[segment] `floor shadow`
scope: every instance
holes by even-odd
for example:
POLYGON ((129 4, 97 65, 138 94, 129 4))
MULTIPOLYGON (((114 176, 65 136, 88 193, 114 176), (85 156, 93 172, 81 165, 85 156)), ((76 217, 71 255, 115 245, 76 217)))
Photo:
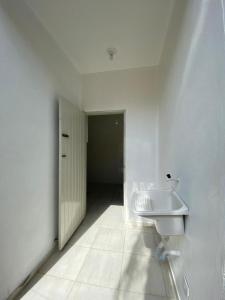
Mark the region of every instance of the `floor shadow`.
MULTIPOLYGON (((129 295, 138 295, 138 300, 147 300, 151 299, 151 295, 160 296, 160 285, 165 288, 164 281, 162 278, 161 269, 158 262, 155 260, 154 255, 159 239, 158 235, 153 227, 146 227, 138 228, 130 228, 129 245, 125 252, 123 248, 123 266, 121 266, 121 274, 119 282, 113 293, 112 300, 125 300, 129 292, 134 293, 129 295), (134 287, 136 278, 140 278, 139 287, 134 287)), ((107 209, 113 206, 117 207, 123 204, 122 189, 118 186, 98 186, 94 185, 88 187, 87 204, 87 214, 85 219, 71 238, 62 251, 55 251, 45 264, 41 267, 36 275, 33 279, 19 295, 14 299, 20 299, 29 292, 32 288, 58 261, 64 257, 73 246, 78 245, 77 242, 84 237, 85 233, 106 214, 108 218, 107 209)), ((132 296, 132 300, 136 299, 132 296)))
POLYGON ((150 300, 152 296, 160 296, 156 293, 150 293, 149 288, 154 282, 152 282, 152 279, 155 275, 154 270, 151 266, 154 259, 154 254, 156 247, 157 241, 154 236, 155 232, 154 228, 142 228, 138 229, 138 234, 132 248, 129 252, 125 253, 124 258, 122 271, 120 281, 117 287, 118 293, 115 293, 113 300, 120 300, 126 298, 121 298, 121 293, 127 291, 134 294, 138 295, 138 300, 150 300), (142 293, 134 288, 133 284, 133 279, 143 276, 144 273, 144 282, 142 293), (140 246, 142 243, 145 247, 145 256, 140 251, 140 246), (150 231, 154 240, 149 241, 149 233, 150 231))
POLYGON ((85 218, 77 229, 63 249, 60 252, 57 248, 52 254, 43 264, 31 280, 13 300, 18 300, 25 296, 40 279, 61 259, 65 256, 68 252, 78 241, 87 231, 91 226, 98 222, 99 219, 110 206, 114 205, 119 206, 123 206, 123 185, 105 184, 89 184, 87 188, 87 210, 85 218))

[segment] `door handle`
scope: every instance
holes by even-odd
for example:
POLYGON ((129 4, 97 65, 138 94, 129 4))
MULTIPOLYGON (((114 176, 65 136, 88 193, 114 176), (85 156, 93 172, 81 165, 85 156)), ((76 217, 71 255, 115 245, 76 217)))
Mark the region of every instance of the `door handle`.
POLYGON ((62 158, 64 158, 68 156, 66 154, 62 154, 62 158))

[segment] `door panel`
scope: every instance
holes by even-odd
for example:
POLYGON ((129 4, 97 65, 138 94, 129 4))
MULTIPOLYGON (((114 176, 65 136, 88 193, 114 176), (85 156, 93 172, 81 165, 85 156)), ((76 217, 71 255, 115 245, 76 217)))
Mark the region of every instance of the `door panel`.
POLYGON ((82 112, 67 100, 61 99, 59 106, 59 249, 62 249, 78 226, 84 217, 86 212, 86 148, 85 125, 85 114, 82 112))

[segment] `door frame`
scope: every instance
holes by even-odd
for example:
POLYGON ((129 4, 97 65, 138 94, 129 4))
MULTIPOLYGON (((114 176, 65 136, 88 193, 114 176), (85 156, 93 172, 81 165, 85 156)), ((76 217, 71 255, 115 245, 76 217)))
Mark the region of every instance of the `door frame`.
MULTIPOLYGON (((86 123, 86 127, 87 143, 88 141, 88 116, 107 115, 118 114, 122 114, 123 116, 123 206, 126 207, 127 207, 126 199, 126 120, 127 114, 125 109, 123 110, 95 110, 97 111, 91 110, 93 111, 84 110, 87 119, 86 123)), ((86 154, 86 162, 87 160, 87 152, 86 154)), ((87 165, 86 163, 86 167, 87 169, 87 165)))

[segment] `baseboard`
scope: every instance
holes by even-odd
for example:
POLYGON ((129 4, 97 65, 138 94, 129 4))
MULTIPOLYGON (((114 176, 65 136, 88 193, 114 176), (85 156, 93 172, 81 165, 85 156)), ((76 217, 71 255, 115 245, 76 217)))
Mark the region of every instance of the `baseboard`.
POLYGON ((56 249, 57 247, 57 241, 54 241, 53 245, 46 255, 45 256, 41 261, 32 271, 24 280, 9 296, 6 300, 14 300, 22 291, 28 284, 37 273, 41 266, 46 262, 56 249))
POLYGON ((175 289, 176 295, 178 300, 182 300, 181 295, 180 295, 177 283, 175 274, 174 273, 172 265, 173 265, 172 260, 171 262, 170 258, 168 258, 168 263, 171 275, 172 275, 172 277, 175 289))

